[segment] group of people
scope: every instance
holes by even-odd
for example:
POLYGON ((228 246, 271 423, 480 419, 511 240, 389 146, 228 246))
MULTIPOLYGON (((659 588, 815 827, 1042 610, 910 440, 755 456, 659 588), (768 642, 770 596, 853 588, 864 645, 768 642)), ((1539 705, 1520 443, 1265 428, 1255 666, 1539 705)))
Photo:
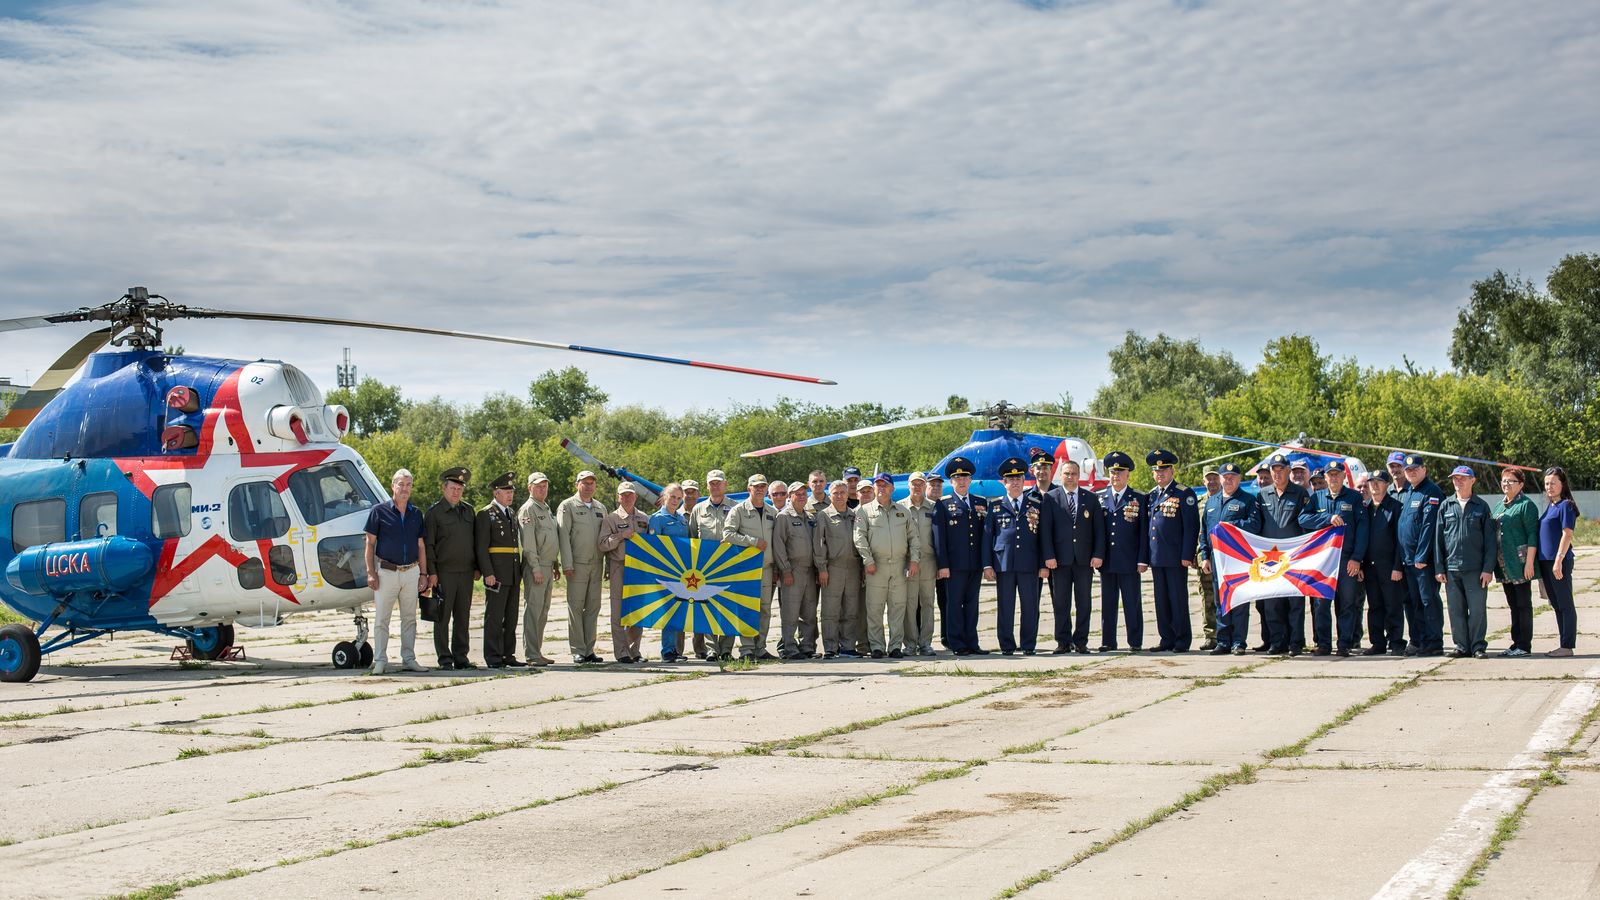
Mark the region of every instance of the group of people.
MULTIPOLYGON (((762 550, 757 634, 737 638, 739 657, 757 660, 935 655, 934 642, 958 656, 989 654, 978 639, 980 585, 993 581, 997 595, 996 637, 1000 654, 1036 655, 1042 595, 1048 585, 1054 620, 1054 654, 1088 653, 1095 576, 1099 576, 1101 653, 1119 650, 1119 614, 1130 651, 1145 649, 1141 575, 1152 576, 1158 652, 1188 652, 1196 643, 1189 605, 1188 570, 1197 570, 1202 599, 1202 650, 1217 654, 1248 654, 1250 605, 1218 612, 1210 531, 1223 522, 1268 539, 1293 537, 1332 525, 1345 527, 1334 597, 1311 599, 1312 654, 1441 656, 1447 607, 1453 656, 1486 656, 1488 585, 1500 582, 1513 620, 1508 658, 1532 653, 1532 590, 1536 582, 1555 611, 1560 640, 1547 656, 1571 656, 1577 629, 1571 574, 1577 508, 1562 468, 1543 473, 1548 506, 1541 514, 1514 469, 1502 473, 1503 498, 1492 507, 1471 492, 1476 475, 1464 465, 1452 471, 1450 497, 1431 479, 1421 456, 1396 452, 1383 470, 1352 486, 1342 457, 1313 470, 1301 457, 1275 453, 1260 467, 1256 491, 1243 490, 1244 471, 1235 463, 1205 468, 1203 493, 1175 482, 1177 455, 1159 448, 1145 456, 1156 487, 1146 493, 1129 487, 1134 460, 1119 450, 1102 460, 1111 483, 1097 491, 1079 485, 1079 464, 1036 451, 1031 462, 1011 457, 998 468, 1004 494, 991 499, 969 493, 977 468, 967 457, 955 456, 942 472, 911 473, 903 500, 887 474, 864 480, 853 466, 831 483, 820 469, 791 484, 750 475, 745 499, 733 502, 722 470, 707 472, 704 496, 693 479, 665 485, 653 514, 641 512, 635 484, 618 484, 615 510, 596 499, 596 474, 579 471, 573 495, 550 508, 548 476, 536 471, 527 478, 527 499, 516 509, 512 472, 492 482, 493 502, 476 511, 462 499, 470 473, 459 467, 442 473, 442 498, 424 513, 409 503, 414 477, 403 468, 393 476, 393 499, 371 509, 367 527, 367 575, 377 597, 373 673, 385 672, 391 613, 400 607, 403 669, 426 672, 414 653, 417 597, 431 591, 436 605, 434 643, 440 669, 471 669, 468 622, 475 581, 485 586, 482 659, 495 668, 551 665, 542 645, 554 583, 566 580, 569 653, 574 664, 597 663, 602 589, 608 584, 612 655, 620 664, 645 661, 644 629, 622 625, 625 549, 630 536, 647 534, 719 541, 762 550), (776 654, 768 644, 774 600, 780 617, 776 654), (515 653, 521 607, 522 655, 515 653)), ((1306 652, 1306 597, 1286 587, 1284 595, 1257 600, 1261 651, 1292 656, 1306 652)), ((661 634, 661 660, 732 660, 736 636, 668 631, 661 634)))

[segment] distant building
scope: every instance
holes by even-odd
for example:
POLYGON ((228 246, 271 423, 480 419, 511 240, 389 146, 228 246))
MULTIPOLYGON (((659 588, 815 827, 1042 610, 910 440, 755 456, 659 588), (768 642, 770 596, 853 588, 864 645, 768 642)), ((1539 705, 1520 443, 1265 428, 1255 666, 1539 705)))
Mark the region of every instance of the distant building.
POLYGON ((0 395, 20 396, 29 390, 29 386, 13 384, 12 380, 8 377, 0 377, 0 395))

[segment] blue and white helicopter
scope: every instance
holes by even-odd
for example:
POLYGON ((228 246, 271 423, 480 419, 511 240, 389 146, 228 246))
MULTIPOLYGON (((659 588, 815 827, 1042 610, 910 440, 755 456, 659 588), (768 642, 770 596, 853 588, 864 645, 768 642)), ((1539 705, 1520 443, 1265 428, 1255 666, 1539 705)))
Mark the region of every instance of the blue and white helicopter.
POLYGON ((354 640, 336 643, 331 657, 338 668, 367 665, 372 653, 361 608, 373 598, 365 577, 363 530, 369 507, 388 499, 383 480, 341 439, 351 427, 347 409, 328 405, 313 380, 291 364, 167 354, 162 348, 162 322, 197 317, 373 328, 599 354, 821 384, 833 381, 758 369, 546 341, 323 317, 218 310, 184 306, 136 286, 111 304, 59 314, 0 320, 0 332, 90 321, 111 323, 80 340, 12 408, 0 427, 25 427, 15 442, 0 447, 0 601, 38 624, 0 627, 0 681, 29 682, 46 654, 118 631, 147 631, 180 638, 194 657, 218 659, 234 644, 234 626, 273 627, 295 611, 356 609, 354 640))

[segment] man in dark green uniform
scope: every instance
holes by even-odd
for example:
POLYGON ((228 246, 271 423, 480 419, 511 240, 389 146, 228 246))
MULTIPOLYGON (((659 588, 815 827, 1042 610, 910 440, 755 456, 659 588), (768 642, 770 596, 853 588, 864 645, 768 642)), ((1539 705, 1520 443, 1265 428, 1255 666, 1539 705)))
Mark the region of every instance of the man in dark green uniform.
POLYGON ((441 474, 442 499, 431 506, 425 514, 425 546, 431 569, 430 585, 440 599, 440 607, 433 631, 435 647, 441 669, 471 669, 477 667, 469 659, 469 622, 476 567, 474 510, 462 498, 470 473, 465 467, 454 467, 441 474))
POLYGON ((484 628, 484 655, 486 664, 495 668, 522 667, 528 664, 514 657, 520 596, 518 592, 521 566, 518 523, 510 505, 514 499, 514 473, 506 472, 491 484, 494 500, 476 513, 475 538, 477 564, 483 578, 486 596, 484 628))

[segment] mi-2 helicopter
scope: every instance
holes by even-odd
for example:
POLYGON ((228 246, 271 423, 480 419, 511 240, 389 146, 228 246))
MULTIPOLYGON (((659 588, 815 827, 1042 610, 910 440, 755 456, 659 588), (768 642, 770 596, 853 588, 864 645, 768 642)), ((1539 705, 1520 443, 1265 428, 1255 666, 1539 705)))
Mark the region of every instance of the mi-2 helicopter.
POLYGON ((0 332, 79 322, 110 323, 79 340, 13 406, 0 427, 25 427, 18 439, 0 448, 0 601, 38 624, 0 627, 0 681, 31 681, 44 655, 118 631, 148 631, 181 639, 195 658, 219 659, 235 641, 234 625, 274 626, 293 612, 356 609, 354 640, 336 643, 331 657, 338 668, 369 664, 372 652, 361 607, 373 599, 364 572, 366 510, 388 498, 384 483, 342 439, 352 424, 347 409, 326 404, 317 384, 300 369, 280 361, 227 359, 164 353, 162 323, 180 319, 230 319, 369 328, 589 353, 819 384, 834 384, 825 379, 708 362, 538 340, 315 316, 220 310, 183 306, 137 286, 112 303, 63 313, 0 320, 0 332))

